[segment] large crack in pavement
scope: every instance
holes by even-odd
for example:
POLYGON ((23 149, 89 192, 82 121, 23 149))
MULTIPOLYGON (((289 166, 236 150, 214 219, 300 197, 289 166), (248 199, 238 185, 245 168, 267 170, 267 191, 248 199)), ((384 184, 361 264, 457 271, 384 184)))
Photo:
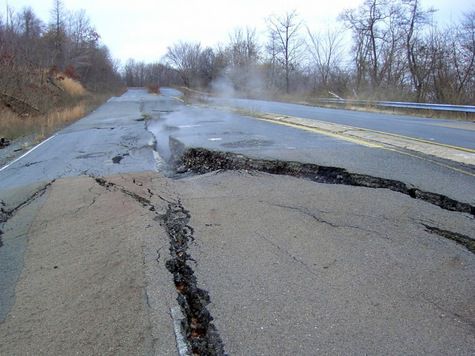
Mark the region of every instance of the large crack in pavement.
POLYGON ((187 262, 194 259, 187 253, 189 241, 194 240, 192 227, 188 225, 190 218, 190 214, 180 202, 169 204, 167 212, 163 218, 163 221, 170 238, 170 251, 172 258, 166 262, 166 267, 173 275, 175 285, 178 292, 177 300, 185 317, 182 323, 182 327, 190 344, 193 355, 225 355, 223 343, 215 326, 212 322, 213 318, 207 308, 210 303, 210 298, 208 292, 202 289, 197 287, 197 279, 192 269, 187 262))
POLYGON ((407 195, 412 198, 421 200, 446 210, 467 213, 475 217, 475 206, 465 202, 461 202, 441 194, 425 191, 400 181, 356 173, 349 172, 343 168, 291 161, 257 159, 230 152, 214 151, 203 148, 190 148, 183 151, 179 160, 176 164, 179 172, 190 171, 201 174, 219 170, 244 170, 259 171, 272 174, 291 176, 310 180, 318 183, 337 184, 379 189, 387 189, 407 195))
POLYGON ((95 182, 109 191, 118 191, 130 197, 156 215, 154 219, 162 222, 169 236, 171 259, 167 260, 166 267, 173 276, 174 283, 178 293, 177 300, 185 318, 181 322, 181 327, 193 355, 225 355, 223 343, 215 326, 212 322, 213 318, 207 308, 210 298, 207 291, 198 287, 196 277, 192 268, 186 262, 193 259, 187 252, 189 240, 194 240, 192 227, 188 225, 190 218, 189 212, 182 206, 180 201, 174 202, 168 200, 159 195, 156 196, 168 204, 168 209, 164 215, 159 214, 157 208, 150 199, 155 195, 149 188, 147 191, 149 198, 144 197, 102 177, 90 176, 95 182))
MULTIPOLYGON (((449 211, 465 213, 475 216, 475 206, 468 203, 458 201, 441 194, 425 191, 396 180, 349 172, 343 168, 291 161, 257 159, 230 152, 214 151, 202 148, 193 148, 185 149, 181 148, 180 154, 174 156, 174 161, 170 162, 175 166, 178 174, 189 172, 201 174, 222 170, 235 170, 258 171, 278 175, 285 175, 313 181, 319 183, 348 185, 376 189, 388 189, 434 205, 449 211)), ((436 234, 441 237, 451 240, 463 246, 471 252, 475 254, 475 238, 429 225, 421 223, 428 232, 436 234)))
MULTIPOLYGON (((115 183, 108 181, 102 177, 97 177, 91 176, 95 181, 96 183, 110 191, 113 189, 115 189, 132 198, 142 205, 142 207, 147 208, 151 211, 155 211, 156 210, 150 199, 144 197, 121 186, 115 183)), ((153 196, 153 194, 149 189, 149 194, 153 196)))
POLYGON ((2 200, 0 200, 0 247, 2 247, 3 243, 2 239, 3 231, 2 229, 9 219, 13 217, 18 211, 32 203, 35 200, 43 195, 47 190, 55 181, 55 178, 32 193, 15 206, 11 208, 7 208, 7 204, 2 200))

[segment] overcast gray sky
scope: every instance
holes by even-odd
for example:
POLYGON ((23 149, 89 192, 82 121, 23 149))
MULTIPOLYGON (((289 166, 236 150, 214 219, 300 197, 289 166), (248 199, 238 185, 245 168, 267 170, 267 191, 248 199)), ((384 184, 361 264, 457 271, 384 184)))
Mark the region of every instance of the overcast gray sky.
MULTIPOLYGON (((85 9, 105 44, 110 48, 113 57, 125 62, 127 58, 134 58, 138 60, 153 61, 159 60, 166 52, 167 47, 177 41, 198 41, 205 45, 213 46, 227 41, 229 33, 238 27, 254 27, 260 35, 264 35, 266 30, 266 18, 273 14, 281 14, 295 9, 308 26, 314 31, 337 26, 336 18, 343 9, 357 7, 363 0, 295 0, 291 1, 277 0, 150 0, 63 0, 67 10, 85 9)), ((422 0, 422 6, 439 9, 437 16, 439 23, 459 20, 463 13, 475 8, 474 0, 422 0)), ((25 6, 31 6, 39 17, 48 22, 50 16, 49 12, 52 6, 53 0, 0 0, 5 10, 7 2, 18 11, 25 6)))

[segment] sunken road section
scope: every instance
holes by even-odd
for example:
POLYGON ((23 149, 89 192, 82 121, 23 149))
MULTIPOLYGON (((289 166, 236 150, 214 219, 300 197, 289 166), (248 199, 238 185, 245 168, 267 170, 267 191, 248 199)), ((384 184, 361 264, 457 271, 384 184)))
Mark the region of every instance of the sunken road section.
POLYGON ((415 199, 419 199, 447 210, 471 214, 475 218, 475 206, 466 203, 460 202, 441 194, 424 191, 400 181, 349 172, 342 168, 290 161, 256 159, 229 152, 213 151, 202 148, 191 148, 184 151, 179 162, 174 163, 180 167, 176 170, 182 172, 186 170, 201 174, 218 170, 251 170, 280 175, 286 175, 310 180, 319 183, 336 184, 381 189, 387 189, 407 195, 415 199))

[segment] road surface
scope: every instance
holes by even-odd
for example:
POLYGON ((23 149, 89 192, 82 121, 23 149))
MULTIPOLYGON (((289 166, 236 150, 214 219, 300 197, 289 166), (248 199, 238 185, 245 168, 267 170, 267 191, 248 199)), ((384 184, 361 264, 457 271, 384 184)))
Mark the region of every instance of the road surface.
POLYGON ((140 89, 131 89, 120 98, 114 98, 82 120, 60 132, 8 166, 0 168, 1 231, 0 264, 0 354, 147 354, 174 355, 181 351, 211 349, 220 354, 388 354, 473 354, 475 350, 475 272, 474 213, 453 211, 397 191, 346 185, 340 175, 362 175, 371 180, 392 179, 393 184, 401 184, 443 196, 466 205, 475 204, 475 178, 467 167, 447 164, 432 157, 408 155, 364 142, 352 141, 267 122, 221 110, 184 104, 176 90, 163 89, 161 96, 151 95, 140 89), (211 149, 236 163, 226 171, 212 171, 213 161, 197 167, 179 161, 179 154, 192 148, 211 149), (303 178, 265 173, 289 160, 298 161, 292 167, 304 167, 303 163, 311 163, 309 175, 303 178), (338 184, 325 184, 310 175, 320 177, 323 171, 338 184), (254 170, 241 169, 243 162, 252 163, 254 170), (195 175, 187 167, 209 172, 195 175), (170 158, 176 160, 175 166, 166 163, 170 158))
POLYGON ((336 109, 323 108, 294 104, 268 101, 244 99, 222 99, 216 98, 211 101, 217 104, 230 105, 253 111, 266 112, 325 121, 391 133, 428 140, 461 147, 475 149, 475 124, 472 122, 425 118, 403 115, 396 115, 336 109))
MULTIPOLYGON (((245 154, 257 158, 290 160, 344 168, 352 172, 401 181, 427 191, 439 193, 460 201, 475 205, 475 173, 467 167, 455 168, 436 161, 434 157, 418 156, 388 150, 383 147, 351 142, 295 128, 264 122, 233 113, 207 107, 181 106, 175 111, 161 115, 159 119, 153 120, 148 126, 157 138, 159 152, 166 160, 170 156, 169 137, 180 141, 187 147, 202 147, 215 150, 228 151, 245 154)), ((154 102, 150 102, 145 106, 150 110, 157 110, 154 102)))

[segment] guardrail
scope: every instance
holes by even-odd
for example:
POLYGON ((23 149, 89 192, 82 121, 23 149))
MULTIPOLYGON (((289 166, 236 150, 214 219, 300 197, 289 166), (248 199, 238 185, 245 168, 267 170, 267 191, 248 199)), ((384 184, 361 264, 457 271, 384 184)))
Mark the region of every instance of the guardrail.
POLYGON ((381 107, 386 107, 406 109, 428 110, 441 111, 455 112, 464 113, 475 113, 475 106, 463 105, 439 104, 418 103, 410 102, 403 102, 381 101, 357 100, 346 99, 320 98, 319 101, 323 103, 343 105, 349 104, 358 105, 365 105, 381 107))

